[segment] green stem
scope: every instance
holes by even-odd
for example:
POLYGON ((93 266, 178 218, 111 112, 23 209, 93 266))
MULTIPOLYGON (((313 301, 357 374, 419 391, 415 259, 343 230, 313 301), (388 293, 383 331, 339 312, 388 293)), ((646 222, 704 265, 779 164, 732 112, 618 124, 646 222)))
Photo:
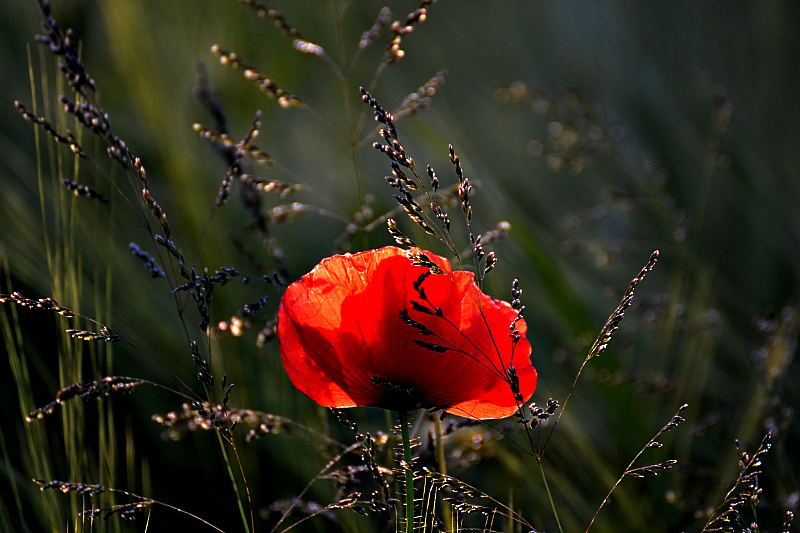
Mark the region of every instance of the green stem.
MULTIPOLYGON (((532 451, 535 455, 535 460, 538 466, 549 503, 553 514, 556 521, 559 532, 563 533, 563 529, 549 486, 543 464, 543 449, 537 452, 537 448, 534 443, 533 437, 531 431, 530 425, 526 422, 525 426, 526 434, 532 451)), ((524 413, 522 409, 522 405, 518 404, 518 414, 524 421, 525 419, 524 413)), ((546 448, 547 443, 545 443, 546 448)))
POLYGON ((549 486, 544 469, 543 465, 541 461, 537 460, 543 483, 548 499, 550 506, 556 521, 559 532, 563 533, 563 530, 549 486))
MULTIPOLYGON (((436 450, 436 454, 439 471, 442 475, 447 475, 446 457, 444 445, 442 422, 440 416, 436 414, 433 415, 434 421, 435 440, 436 450)), ((445 502, 442 502, 442 513, 446 531, 451 531, 453 530, 451 509, 449 503, 445 502)))
POLYGON ((399 411, 399 415, 402 434, 403 448, 403 456, 406 467, 405 473, 406 483, 405 491, 406 495, 406 533, 413 533, 414 529, 414 478, 413 473, 408 420, 407 411, 399 411))
POLYGON ((217 430, 216 435, 223 457, 227 472, 233 487, 237 502, 238 508, 243 525, 245 533, 251 533, 251 531, 243 504, 242 499, 233 469, 232 469, 223 438, 217 430))

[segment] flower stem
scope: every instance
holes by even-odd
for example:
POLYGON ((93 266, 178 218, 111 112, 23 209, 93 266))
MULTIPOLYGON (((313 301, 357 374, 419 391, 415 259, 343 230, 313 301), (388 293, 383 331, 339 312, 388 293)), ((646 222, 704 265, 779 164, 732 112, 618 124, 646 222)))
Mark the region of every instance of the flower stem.
POLYGON ((408 415, 406 411, 399 411, 399 415, 402 435, 403 449, 403 458, 406 465, 405 473, 406 513, 406 533, 413 533, 414 529, 414 479, 412 467, 412 462, 408 421, 408 415))

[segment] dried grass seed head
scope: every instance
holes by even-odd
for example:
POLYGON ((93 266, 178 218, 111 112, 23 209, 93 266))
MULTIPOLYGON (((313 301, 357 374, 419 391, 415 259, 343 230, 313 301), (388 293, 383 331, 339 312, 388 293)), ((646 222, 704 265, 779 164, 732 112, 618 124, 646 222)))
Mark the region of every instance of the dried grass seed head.
POLYGON ((375 21, 371 27, 361 35, 358 45, 360 49, 364 49, 370 46, 379 39, 381 34, 391 21, 392 13, 390 7, 385 6, 380 9, 375 21))
POLYGON ((67 401, 78 398, 90 400, 122 393, 129 393, 138 387, 148 382, 139 378, 119 376, 107 376, 100 379, 88 382, 71 384, 61 389, 57 392, 54 400, 46 405, 31 411, 26 417, 26 423, 42 419, 55 411, 56 407, 62 406, 67 401))
POLYGON ((228 65, 241 71, 244 78, 253 82, 258 86, 259 90, 271 98, 277 101, 280 107, 286 109, 299 106, 303 103, 298 97, 280 88, 274 81, 262 74, 256 69, 242 62, 238 55, 234 52, 224 50, 217 44, 213 44, 210 49, 212 53, 217 56, 221 65, 228 65))
POLYGON ((411 117, 420 111, 426 108, 432 103, 432 99, 445 83, 447 70, 440 70, 429 79, 415 91, 406 96, 398 108, 394 110, 392 114, 396 121, 411 117))
POLYGON ((75 197, 84 197, 98 200, 103 203, 108 203, 110 202, 109 198, 88 186, 75 181, 74 180, 64 179, 63 183, 66 188, 72 192, 75 197))
POLYGON ((28 111, 22 102, 15 100, 14 105, 20 113, 23 119, 35 125, 39 126, 43 129, 58 143, 66 145, 73 154, 83 159, 87 159, 87 156, 81 147, 77 142, 73 133, 69 131, 64 135, 60 134, 50 123, 47 119, 36 115, 28 111))
POLYGON ((420 4, 418 8, 408 14, 403 22, 396 20, 390 25, 391 39, 387 49, 389 63, 393 63, 402 59, 405 57, 405 52, 402 48, 403 41, 406 36, 414 31, 416 25, 424 23, 427 18, 427 8, 436 0, 423 0, 420 4))

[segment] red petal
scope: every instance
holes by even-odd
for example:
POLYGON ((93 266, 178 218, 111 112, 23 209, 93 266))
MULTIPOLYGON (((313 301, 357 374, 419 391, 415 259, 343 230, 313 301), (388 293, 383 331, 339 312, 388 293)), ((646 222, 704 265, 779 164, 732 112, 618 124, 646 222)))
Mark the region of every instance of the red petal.
MULTIPOLYGON (((452 272, 446 260, 426 252, 446 273, 429 276, 422 285, 428 301, 422 300, 413 285, 426 268, 414 266, 401 250, 390 247, 352 255, 335 256, 325 260, 307 275, 286 290, 279 314, 278 333, 283 361, 290 378, 300 390, 322 405, 337 407, 360 405, 388 406, 386 385, 373 382, 375 377, 413 390, 417 401, 426 406, 440 406, 455 414, 472 418, 500 418, 513 414, 517 406, 506 379, 506 370, 512 362, 512 342, 507 333, 516 313, 507 303, 497 301, 480 292, 471 273, 460 271, 452 272), (415 322, 425 325, 434 335, 424 335, 401 319, 400 314, 404 309, 415 322), (440 309, 443 316, 423 313, 412 308, 411 300, 440 309), (417 342, 427 342, 447 349, 442 354, 423 347, 417 342)), ((520 390, 526 401, 536 386, 536 374, 530 362, 530 345, 524 337, 525 321, 519 321, 517 325, 523 337, 514 350, 513 362, 520 380, 520 390)))
POLYGON ((377 264, 386 258, 403 253, 391 247, 367 253, 338 255, 325 259, 309 273, 288 287, 282 299, 279 311, 277 329, 281 356, 288 375, 298 389, 321 405, 340 408, 365 405, 364 391, 356 395, 360 401, 356 402, 352 396, 367 377, 362 375, 350 376, 353 365, 346 361, 340 361, 339 352, 342 348, 342 305, 345 299, 365 289, 377 264))

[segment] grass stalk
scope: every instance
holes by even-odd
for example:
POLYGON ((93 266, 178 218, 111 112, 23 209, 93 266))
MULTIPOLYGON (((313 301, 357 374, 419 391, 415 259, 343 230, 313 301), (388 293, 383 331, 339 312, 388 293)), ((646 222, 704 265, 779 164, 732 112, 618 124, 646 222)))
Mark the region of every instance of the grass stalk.
POLYGON ((559 532, 563 533, 563 528, 561 524, 558 512, 554 502, 553 496, 548 483, 546 474, 543 466, 543 462, 537 459, 536 464, 537 462, 538 467, 543 483, 550 507, 556 522, 559 532))
MULTIPOLYGON (((444 445, 443 430, 441 418, 435 414, 434 419, 435 442, 437 465, 440 473, 447 476, 447 470, 446 455, 444 445)), ((446 502, 442 502, 442 514, 446 530, 450 531, 453 529, 452 512, 450 504, 446 502)))
POLYGON ((245 533, 251 533, 250 522, 249 524, 248 515, 244 508, 243 501, 233 469, 226 449, 224 440, 219 432, 215 432, 225 464, 227 474, 230 480, 236 497, 237 505, 244 529, 245 533))

